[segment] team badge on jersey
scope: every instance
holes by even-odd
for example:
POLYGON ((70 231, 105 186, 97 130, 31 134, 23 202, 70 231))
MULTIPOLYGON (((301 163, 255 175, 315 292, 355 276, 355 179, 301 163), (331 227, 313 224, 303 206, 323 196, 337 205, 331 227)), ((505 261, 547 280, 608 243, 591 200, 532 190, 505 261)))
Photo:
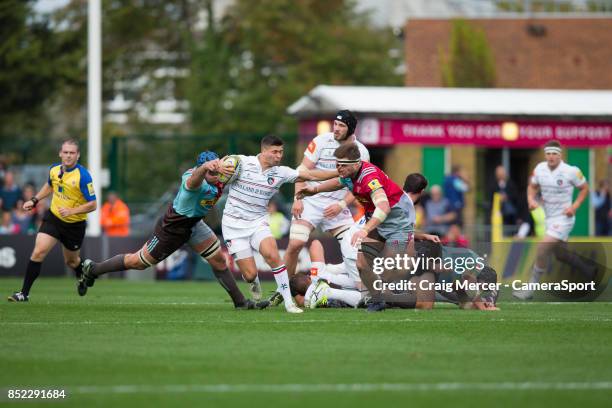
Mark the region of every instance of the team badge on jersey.
POLYGON ((560 186, 564 185, 563 184, 563 180, 562 179, 558 179, 557 181, 557 185, 560 186))
POLYGON ((382 186, 378 180, 379 179, 374 179, 368 183, 368 186, 371 190, 372 191, 382 188, 382 186))
POLYGON ((273 185, 275 180, 274 177, 269 177, 267 178, 267 182, 269 185, 273 185))

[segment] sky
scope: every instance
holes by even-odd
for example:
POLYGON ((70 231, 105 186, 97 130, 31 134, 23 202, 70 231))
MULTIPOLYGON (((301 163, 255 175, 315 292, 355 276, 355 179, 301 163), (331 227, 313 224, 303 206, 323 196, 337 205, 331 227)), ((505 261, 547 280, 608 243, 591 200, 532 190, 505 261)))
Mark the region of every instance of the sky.
POLYGON ((48 13, 58 8, 60 8, 67 4, 70 0, 38 0, 35 4, 34 9, 40 13, 48 13))

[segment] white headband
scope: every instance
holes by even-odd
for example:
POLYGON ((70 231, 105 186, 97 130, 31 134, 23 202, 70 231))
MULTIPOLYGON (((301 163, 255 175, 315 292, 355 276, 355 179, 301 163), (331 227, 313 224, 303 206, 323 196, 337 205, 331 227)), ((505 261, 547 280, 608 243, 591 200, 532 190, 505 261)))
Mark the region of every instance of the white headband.
POLYGON ((545 153, 555 153, 561 155, 562 151, 563 150, 559 147, 551 146, 547 147, 545 147, 544 150, 545 153))

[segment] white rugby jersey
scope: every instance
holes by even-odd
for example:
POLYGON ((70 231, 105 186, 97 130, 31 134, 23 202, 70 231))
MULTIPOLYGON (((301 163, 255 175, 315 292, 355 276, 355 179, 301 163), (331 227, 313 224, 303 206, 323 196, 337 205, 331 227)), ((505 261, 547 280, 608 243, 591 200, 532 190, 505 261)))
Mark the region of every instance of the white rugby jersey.
MULTIPOLYGON (((333 132, 329 132, 317 136, 310 142, 303 155, 314 163, 316 169, 325 170, 336 170, 336 159, 333 152, 340 146, 339 142, 335 140, 333 132)), ((348 189, 344 188, 343 189, 331 192, 320 193, 310 197, 304 199, 315 200, 320 203, 331 204, 343 199, 348 189)), ((360 141, 355 141, 360 150, 361 160, 370 162, 370 157, 367 149, 360 141)), ((323 182, 313 181, 309 181, 308 184, 313 185, 321 184, 323 182)))
POLYGON ((569 165, 562 161, 555 169, 551 171, 546 161, 538 164, 534 170, 531 179, 531 183, 539 185, 543 202, 543 207, 546 217, 554 217, 563 215, 564 210, 572 205, 572 198, 574 187, 580 187, 587 181, 582 173, 577 167, 569 165))
POLYGON ((250 228, 259 225, 268 218, 267 206, 271 198, 278 193, 281 184, 295 182, 299 175, 297 170, 284 166, 274 166, 263 171, 257 156, 246 156, 240 155, 241 165, 240 172, 229 186, 229 192, 222 218, 222 223, 235 228, 250 228))

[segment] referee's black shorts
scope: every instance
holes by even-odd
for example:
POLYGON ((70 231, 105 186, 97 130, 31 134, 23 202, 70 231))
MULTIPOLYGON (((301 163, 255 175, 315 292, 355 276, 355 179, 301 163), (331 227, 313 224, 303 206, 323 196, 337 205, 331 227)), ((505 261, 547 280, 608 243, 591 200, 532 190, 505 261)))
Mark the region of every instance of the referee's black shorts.
POLYGON ((86 221, 81 221, 73 223, 68 223, 63 221, 57 217, 49 210, 47 210, 44 215, 41 225, 38 232, 47 234, 59 240, 65 248, 71 251, 75 251, 80 249, 86 232, 86 221))

